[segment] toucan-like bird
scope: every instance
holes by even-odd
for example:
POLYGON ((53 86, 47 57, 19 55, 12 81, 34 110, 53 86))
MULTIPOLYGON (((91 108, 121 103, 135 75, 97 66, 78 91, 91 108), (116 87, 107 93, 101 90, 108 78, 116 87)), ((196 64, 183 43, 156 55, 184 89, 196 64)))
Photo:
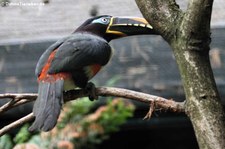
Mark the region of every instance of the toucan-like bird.
POLYGON ((38 92, 38 97, 34 104, 33 111, 35 118, 35 120, 29 130, 34 131, 38 130, 47 131, 51 130, 56 125, 60 112, 63 101, 63 91, 73 89, 77 87, 84 88, 88 87, 88 82, 103 66, 107 64, 111 56, 111 49, 109 42, 113 39, 132 35, 149 34, 155 34, 155 32, 150 25, 145 19, 136 17, 115 17, 107 15, 103 15, 88 19, 70 35, 58 41, 52 45, 43 53, 38 62, 35 71, 39 85, 38 92))

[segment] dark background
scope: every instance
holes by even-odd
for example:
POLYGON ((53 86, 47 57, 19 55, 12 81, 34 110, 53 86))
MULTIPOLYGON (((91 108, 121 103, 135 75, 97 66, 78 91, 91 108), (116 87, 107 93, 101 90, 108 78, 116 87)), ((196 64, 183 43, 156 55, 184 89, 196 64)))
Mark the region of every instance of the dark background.
MULTIPOLYGON (((114 49, 114 53, 110 62, 93 80, 97 86, 109 85, 110 80, 116 80, 113 86, 126 88, 164 97, 170 99, 172 98, 177 101, 183 101, 185 97, 177 66, 172 51, 166 42, 159 36, 136 36, 115 40, 111 44, 114 49)), ((140 148, 144 149, 155 148, 193 149, 198 148, 191 123, 189 119, 184 114, 161 111, 156 111, 150 120, 142 120, 148 110, 148 106, 141 103, 135 102, 136 107, 135 116, 129 120, 126 124, 122 126, 120 131, 114 134, 98 147, 102 149, 129 148, 140 148)), ((48 46, 52 44, 56 40, 43 40, 32 42, 5 43, 0 45, 0 83, 1 81, 0 93, 37 93, 37 85, 34 73, 35 66, 39 57, 48 46)), ((214 73, 217 85, 224 105, 225 105, 225 61, 225 28, 214 28, 212 31, 212 39, 210 55, 211 63, 214 73)), ((1 127, 8 123, 17 119, 30 112, 32 108, 32 104, 27 104, 11 110, 0 116, 1 127)), ((6 101, 0 100, 1 104, 6 101)), ((15 130, 10 133, 15 133, 15 130)))

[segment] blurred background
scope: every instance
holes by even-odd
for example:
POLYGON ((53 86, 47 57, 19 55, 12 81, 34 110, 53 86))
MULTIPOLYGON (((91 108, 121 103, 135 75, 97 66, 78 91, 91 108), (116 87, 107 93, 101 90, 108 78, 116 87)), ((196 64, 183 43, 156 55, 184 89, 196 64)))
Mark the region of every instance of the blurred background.
MULTIPOLYGON (((37 84, 34 71, 38 59, 45 49, 57 40, 71 33, 82 23, 87 19, 93 16, 106 14, 116 16, 142 16, 134 0, 114 0, 110 1, 102 0, 33 0, 0 0, 0 83, 0 93, 37 93, 37 84)), ((153 35, 143 36, 136 36, 115 40, 110 43, 114 50, 111 62, 92 80, 98 86, 110 86, 121 87, 152 94, 179 101, 183 101, 185 97, 177 66, 171 49, 165 41, 160 36, 153 35)), ((134 116, 128 119, 126 123, 120 126, 120 130, 111 134, 107 139, 98 144, 97 148, 111 149, 114 148, 140 148, 144 149, 151 148, 175 148, 179 149, 198 148, 191 123, 187 117, 183 114, 173 113, 160 111, 156 111, 150 120, 142 120, 148 110, 148 106, 141 103, 132 102, 135 106, 134 116)), ((214 73, 217 85, 224 105, 225 105, 225 43, 225 0, 214 0, 211 26, 212 28, 212 39, 210 55, 211 63, 214 73)), ((23 116, 32 111, 32 104, 27 104, 11 110, 0 116, 0 127, 23 116)), ((185 10, 187 6, 187 0, 176 0, 181 9, 185 10)), ((96 107, 102 105, 105 100, 101 98, 96 105, 96 107)), ((10 132, 13 136, 16 131, 10 132)), ((2 105, 5 101, 1 100, 2 105)))

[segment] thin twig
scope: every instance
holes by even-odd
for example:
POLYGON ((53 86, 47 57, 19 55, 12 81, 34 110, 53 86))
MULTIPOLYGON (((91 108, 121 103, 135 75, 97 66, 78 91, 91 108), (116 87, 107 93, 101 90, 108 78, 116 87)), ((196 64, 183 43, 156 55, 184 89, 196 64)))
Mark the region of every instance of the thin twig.
POLYGON ((28 102, 30 102, 36 99, 37 98, 37 94, 30 93, 26 93, 20 94, 16 93, 12 94, 14 93, 7 93, 5 94, 0 94, 0 99, 11 99, 11 100, 0 107, 0 114, 1 114, 14 107, 24 104, 28 102))
MULTIPOLYGON (((160 109, 170 110, 176 112, 184 112, 184 103, 182 102, 177 102, 160 97, 144 93, 134 91, 126 89, 110 87, 99 87, 97 88, 96 89, 96 94, 99 96, 112 96, 125 98, 134 100, 150 104, 151 114, 155 109, 162 108, 160 109), (155 103, 153 104, 150 103, 155 103)), ((37 98, 37 94, 0 94, 0 98, 4 98, 19 99, 15 104, 13 104, 11 108, 16 106, 27 102, 32 101, 37 98)), ((4 127, 0 130, 0 136, 1 136, 6 133, 10 130, 14 128, 18 127, 34 119, 34 117, 33 113, 31 113, 26 116, 4 127)), ((76 89, 78 90, 73 90, 66 92, 64 92, 64 100, 65 102, 79 98, 88 96, 88 94, 86 90, 82 89, 76 89)))
POLYGON ((152 114, 154 111, 155 105, 153 101, 152 103, 150 103, 149 111, 148 111, 146 115, 143 119, 143 120, 148 119, 150 119, 152 115, 152 114))
POLYGON ((24 124, 34 119, 34 117, 33 113, 31 113, 27 115, 14 122, 13 122, 8 125, 7 125, 0 129, 0 136, 4 135, 6 133, 11 130, 20 126, 23 124, 24 124))
POLYGON ((15 102, 15 100, 14 99, 10 99, 10 101, 9 101, 0 107, 0 113, 2 113, 6 111, 11 108, 11 107, 15 102))

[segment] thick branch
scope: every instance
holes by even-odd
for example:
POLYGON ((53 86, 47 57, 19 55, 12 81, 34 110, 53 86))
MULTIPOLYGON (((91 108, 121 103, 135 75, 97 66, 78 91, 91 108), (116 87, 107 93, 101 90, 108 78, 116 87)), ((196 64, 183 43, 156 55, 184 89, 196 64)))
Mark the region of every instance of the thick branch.
MULTIPOLYGON (((157 109, 159 108, 163 110, 170 110, 176 112, 184 112, 184 103, 182 102, 177 102, 160 97, 152 95, 134 91, 129 90, 120 88, 106 87, 100 87, 95 89, 98 96, 112 96, 130 99, 142 102, 149 104, 154 103, 154 108, 152 107, 153 109, 157 109)), ((0 130, 0 136, 1 136, 6 133, 10 130, 30 121, 34 119, 33 113, 30 114, 4 127, 0 130)), ((81 97, 85 97, 89 94, 85 91, 87 90, 79 89, 77 90, 72 90, 64 93, 64 100, 67 101, 74 100, 81 97)), ((11 98, 12 100, 17 99, 21 99, 28 101, 32 101, 37 98, 37 94, 0 94, 0 98, 11 98)), ((151 116, 151 113, 147 113, 150 114, 151 116)))
POLYGON ((181 24, 180 29, 181 33, 181 37, 185 40, 186 40, 188 47, 188 49, 193 50, 205 50, 209 51, 209 45, 211 41, 210 34, 210 25, 212 8, 213 4, 213 0, 192 0, 190 1, 189 2, 188 7, 181 24))
POLYGON ((179 26, 181 18, 182 18, 183 14, 179 7, 176 3, 175 0, 136 0, 136 2, 139 8, 144 16, 153 27, 156 31, 158 31, 160 35, 166 39, 168 41, 172 39, 171 37, 172 37, 176 34, 176 30, 177 26, 179 26))
POLYGON ((192 122, 198 142, 200 148, 216 148, 220 149, 225 148, 225 117, 219 95, 214 78, 212 70, 210 66, 209 53, 210 48, 209 45, 211 40, 210 35, 210 24, 213 0, 190 0, 188 6, 187 11, 183 19, 180 29, 180 38, 177 44, 174 44, 174 51, 177 56, 177 62, 179 65, 186 95, 187 99, 187 103, 186 112, 190 118, 192 122))
POLYGON ((210 66, 209 54, 210 32, 210 24, 213 0, 190 0, 186 13, 181 12, 175 5, 175 0, 136 0, 137 3, 144 16, 151 24, 164 38, 171 46, 177 61, 181 75, 182 81, 184 85, 185 94, 187 99, 186 111, 192 122, 198 142, 200 148, 225 148, 225 116, 217 89, 212 70, 210 66))

